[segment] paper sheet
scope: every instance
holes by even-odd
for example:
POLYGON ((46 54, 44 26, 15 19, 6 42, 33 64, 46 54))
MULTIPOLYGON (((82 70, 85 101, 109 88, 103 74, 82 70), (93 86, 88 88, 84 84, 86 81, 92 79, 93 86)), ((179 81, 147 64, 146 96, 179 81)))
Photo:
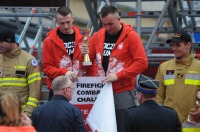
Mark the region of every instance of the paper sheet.
POLYGON ((95 102, 86 120, 88 124, 92 130, 94 132, 117 132, 116 118, 115 114, 115 110, 113 94, 112 84, 110 83, 106 83, 103 89, 102 89, 95 102))

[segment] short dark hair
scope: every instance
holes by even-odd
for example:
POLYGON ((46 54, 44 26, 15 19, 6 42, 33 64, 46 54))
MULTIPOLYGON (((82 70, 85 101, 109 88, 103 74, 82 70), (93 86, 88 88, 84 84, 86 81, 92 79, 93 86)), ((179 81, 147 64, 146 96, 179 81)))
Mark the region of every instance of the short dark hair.
POLYGON ((109 15, 109 14, 113 14, 118 13, 120 15, 117 8, 113 6, 109 5, 104 6, 101 10, 100 15, 102 18, 103 18, 109 15))
POLYGON ((136 90, 138 94, 139 93, 140 93, 147 99, 156 97, 157 93, 151 94, 149 94, 143 93, 138 90, 136 90))
POLYGON ((148 94, 142 93, 145 98, 151 98, 156 97, 156 94, 148 94))
POLYGON ((65 6, 61 6, 63 7, 59 7, 57 10, 57 14, 59 14, 63 16, 68 16, 66 15, 72 14, 72 12, 70 8, 65 6))

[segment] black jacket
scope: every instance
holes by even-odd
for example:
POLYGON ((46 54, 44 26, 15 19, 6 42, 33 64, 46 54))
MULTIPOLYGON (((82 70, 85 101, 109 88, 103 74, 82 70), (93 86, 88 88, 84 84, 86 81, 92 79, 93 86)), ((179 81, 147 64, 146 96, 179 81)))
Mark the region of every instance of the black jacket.
POLYGON ((123 130, 123 132, 181 132, 181 124, 178 117, 177 113, 172 109, 164 106, 159 106, 155 101, 151 100, 147 101, 146 101, 141 105, 137 107, 130 108, 125 111, 125 122, 123 130))
POLYGON ((36 109, 34 111, 31 118, 32 118, 32 122, 34 127, 36 128, 37 132, 86 132, 85 126, 81 110, 69 103, 68 99, 63 96, 59 95, 55 95, 50 101, 40 106, 36 109))

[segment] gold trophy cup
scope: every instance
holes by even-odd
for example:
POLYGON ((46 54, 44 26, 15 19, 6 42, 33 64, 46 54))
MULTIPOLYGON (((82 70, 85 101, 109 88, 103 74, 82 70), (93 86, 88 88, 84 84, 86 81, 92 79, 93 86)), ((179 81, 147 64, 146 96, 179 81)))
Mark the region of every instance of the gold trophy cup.
MULTIPOLYGON (((198 91, 196 97, 195 108, 191 109, 191 112, 195 112, 199 109, 197 108, 200 108, 200 91, 198 91)), ((197 123, 198 121, 192 118, 191 115, 188 115, 187 121, 191 123, 197 123)))
MULTIPOLYGON (((84 37, 83 43, 89 44, 88 43, 88 41, 90 30, 89 28, 83 28, 82 30, 81 28, 81 33, 84 37)), ((92 65, 92 62, 91 62, 88 54, 85 54, 84 57, 84 61, 81 63, 85 66, 89 66, 92 65)))

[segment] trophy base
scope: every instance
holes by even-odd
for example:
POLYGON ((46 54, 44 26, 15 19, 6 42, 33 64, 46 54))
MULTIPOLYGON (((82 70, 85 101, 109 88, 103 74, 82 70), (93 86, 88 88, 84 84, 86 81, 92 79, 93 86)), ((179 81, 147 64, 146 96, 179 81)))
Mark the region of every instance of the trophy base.
POLYGON ((92 62, 82 62, 83 67, 84 66, 88 66, 92 65, 92 62))

